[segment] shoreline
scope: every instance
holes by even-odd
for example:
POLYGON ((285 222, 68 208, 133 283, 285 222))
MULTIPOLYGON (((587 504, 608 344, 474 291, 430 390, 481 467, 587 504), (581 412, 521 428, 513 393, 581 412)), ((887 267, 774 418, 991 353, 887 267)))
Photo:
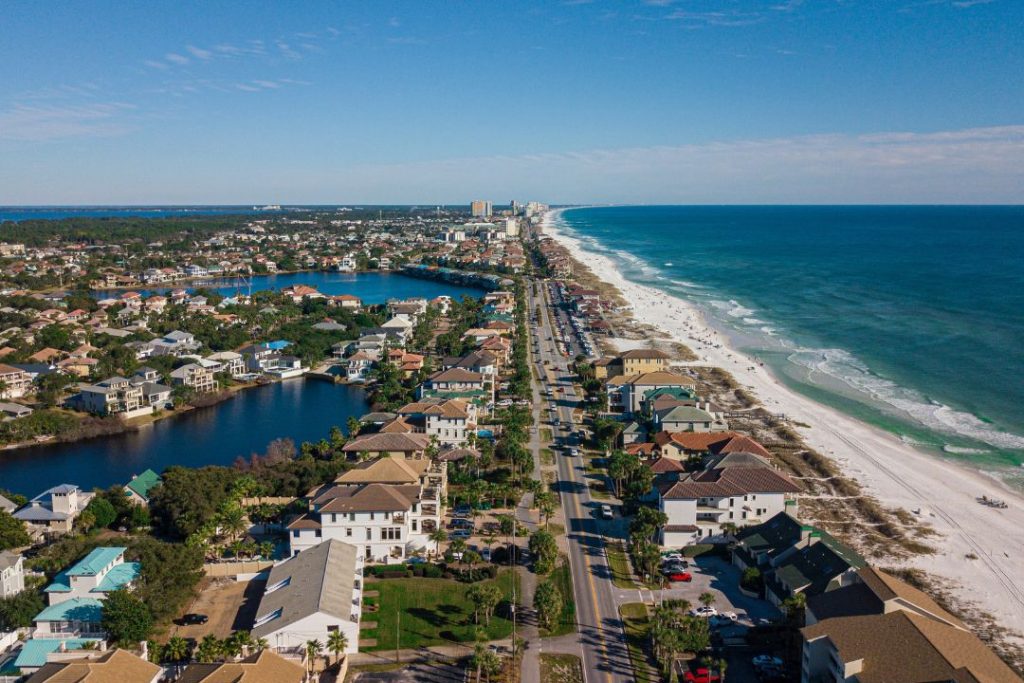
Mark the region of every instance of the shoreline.
POLYGON ((942 589, 949 589, 958 605, 990 617, 1011 632, 1002 636, 1024 645, 1024 588, 1018 578, 1022 557, 1018 556, 1024 546, 1024 497, 1000 481, 964 465, 916 449, 886 431, 858 420, 790 389, 764 366, 731 347, 729 337, 710 326, 703 313, 691 303, 654 288, 627 280, 608 257, 585 250, 579 240, 559 231, 553 220, 562 210, 554 210, 545 215, 542 234, 551 236, 600 280, 614 288, 629 305, 628 315, 638 323, 652 326, 664 337, 660 341, 685 344, 698 359, 673 363, 678 366, 713 367, 725 370, 768 411, 785 414, 793 430, 811 447, 834 462, 842 473, 853 479, 885 506, 920 511, 918 518, 932 526, 940 535, 928 539, 937 552, 893 563, 922 569, 942 581, 942 589), (975 499, 983 495, 1008 500, 1010 508, 997 510, 980 505, 975 499))

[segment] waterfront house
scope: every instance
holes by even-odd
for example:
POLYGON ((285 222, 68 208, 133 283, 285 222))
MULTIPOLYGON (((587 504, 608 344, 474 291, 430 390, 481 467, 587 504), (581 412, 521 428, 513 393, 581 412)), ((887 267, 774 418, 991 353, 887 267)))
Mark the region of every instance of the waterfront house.
POLYGON ((32 640, 71 639, 104 639, 106 635, 101 626, 102 610, 102 600, 90 597, 76 597, 47 606, 32 619, 35 626, 32 632, 32 640))
POLYGON ((24 575, 24 559, 21 555, 10 550, 2 550, 0 554, 0 599, 12 597, 25 589, 24 575))
POLYGON ((173 385, 189 387, 197 393, 204 393, 211 392, 217 389, 217 381, 212 370, 197 363, 189 363, 173 370, 170 374, 173 385))
POLYGON ((497 375, 498 365, 497 358, 492 354, 486 351, 474 351, 462 357, 448 357, 443 359, 441 365, 442 370, 457 368, 489 377, 493 377, 497 375))
POLYGON ((305 666, 280 656, 267 648, 240 660, 220 663, 193 663, 188 665, 175 683, 301 683, 307 680, 305 666))
MULTIPOLYGON (((740 436, 733 432, 663 432, 656 433, 653 438, 659 454, 680 459, 685 459, 691 456, 710 454, 713 446, 726 444, 731 438, 740 436)), ((769 457, 766 451, 763 457, 769 457)), ((753 452, 758 453, 755 449, 753 452)))
POLYGON ((32 390, 32 379, 30 375, 22 369, 5 364, 0 363, 0 399, 8 399, 19 398, 24 396, 32 390))
POLYGON ((836 681, 863 683, 917 683, 921 681, 1020 682, 1020 678, 992 651, 960 621, 919 590, 882 571, 865 566, 852 576, 849 584, 808 599, 805 614, 807 624, 802 630, 801 683, 836 681))
POLYGON ((125 547, 97 547, 68 569, 57 574, 52 583, 45 588, 49 605, 56 605, 66 601, 83 598, 105 599, 109 593, 121 588, 129 587, 139 576, 142 566, 137 562, 124 562, 125 547))
POLYGON ((105 416, 120 414, 127 418, 152 413, 152 406, 144 401, 144 393, 142 387, 123 377, 112 377, 92 385, 81 385, 78 394, 72 399, 72 403, 83 410, 96 415, 105 416))
POLYGON ((66 650, 48 654, 48 661, 31 676, 26 683, 156 683, 163 678, 164 672, 161 667, 125 650, 119 649, 102 652, 80 649, 71 654, 66 650))
POLYGON ((639 414, 642 410, 642 404, 648 393, 663 387, 670 387, 691 389, 695 388, 695 382, 690 378, 666 371, 658 371, 634 375, 619 375, 608 379, 606 383, 606 389, 608 396, 608 411, 616 413, 622 413, 628 415, 639 414))
POLYGON ((732 556, 733 564, 741 568, 756 567, 760 569, 764 578, 766 599, 779 606, 789 597, 801 592, 809 599, 824 592, 845 586, 854 581, 853 575, 867 564, 860 555, 821 529, 800 523, 789 511, 782 511, 762 524, 742 529, 735 534, 736 543, 733 547, 732 556))
POLYGON ((404 314, 396 315, 383 323, 380 327, 387 332, 393 333, 400 341, 403 347, 407 342, 412 333, 415 324, 412 318, 404 314))
POLYGON ((12 514, 18 507, 18 505, 0 493, 0 510, 12 514))
POLYGON ((744 458, 736 457, 726 461, 719 460, 711 467, 662 482, 658 488, 658 507, 669 518, 661 533, 661 542, 663 546, 676 547, 707 540, 727 540, 723 531, 725 525, 744 526, 759 523, 787 510, 787 505, 801 489, 794 481, 757 456, 752 455, 744 458))
POLYGON ((251 631, 253 637, 266 640, 271 649, 283 651, 301 650, 310 639, 326 643, 331 632, 339 631, 347 637, 346 654, 358 651, 361 612, 363 559, 355 546, 335 539, 327 539, 276 565, 270 571, 251 631))
POLYGON ((151 469, 147 469, 140 474, 133 476, 131 480, 126 484, 124 489, 126 497, 135 504, 143 506, 148 506, 150 492, 156 486, 162 482, 160 476, 151 469))
POLYGON ((430 444, 430 439, 424 434, 398 434, 376 433, 374 434, 361 434, 350 440, 342 447, 343 452, 352 455, 366 453, 373 457, 379 456, 396 455, 409 459, 423 458, 427 448, 430 444))
POLYGON ((246 372, 245 362, 241 354, 233 351, 222 351, 208 355, 206 360, 217 364, 209 368, 215 373, 226 372, 232 377, 238 377, 246 372))
POLYGON ((661 431, 678 432, 697 432, 724 431, 728 429, 728 425, 721 417, 695 406, 678 405, 654 411, 654 423, 661 431))
POLYGON ((74 521, 96 494, 89 492, 84 492, 77 486, 70 484, 62 484, 46 490, 30 500, 27 504, 16 511, 13 516, 31 525, 53 533, 65 533, 71 531, 74 521))
POLYGON ((5 421, 7 420, 25 417, 32 414, 33 410, 32 408, 20 404, 7 402, 0 402, 0 413, 5 421))
POLYGON ((346 360, 346 376, 349 382, 364 382, 368 380, 375 361, 373 357, 366 351, 359 350, 346 360))
POLYGON ((353 295, 344 294, 331 297, 331 303, 347 310, 359 311, 362 307, 362 302, 360 298, 353 295))

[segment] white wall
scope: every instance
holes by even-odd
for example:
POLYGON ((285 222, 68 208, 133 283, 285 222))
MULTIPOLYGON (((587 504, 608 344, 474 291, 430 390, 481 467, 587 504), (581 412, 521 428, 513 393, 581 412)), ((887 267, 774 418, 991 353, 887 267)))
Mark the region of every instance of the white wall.
POLYGON ((316 639, 325 644, 325 654, 332 654, 326 647, 329 635, 327 626, 336 625, 347 636, 348 644, 345 653, 354 653, 358 651, 359 631, 359 622, 343 619, 322 613, 316 613, 276 631, 269 633, 265 637, 271 648, 304 648, 307 641, 316 639))

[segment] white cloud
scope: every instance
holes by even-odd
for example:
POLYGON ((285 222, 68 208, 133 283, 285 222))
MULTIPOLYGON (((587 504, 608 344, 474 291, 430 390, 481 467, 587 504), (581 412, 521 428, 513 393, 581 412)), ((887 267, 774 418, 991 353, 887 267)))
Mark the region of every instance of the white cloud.
POLYGON ((34 106, 18 104, 0 113, 0 140, 25 141, 37 142, 76 137, 104 137, 122 134, 132 129, 122 116, 127 112, 136 108, 132 105, 119 102, 64 106, 34 106))
POLYGON ((187 45, 185 49, 195 57, 202 60, 210 60, 213 56, 213 52, 193 45, 187 45))
POLYGON ((163 62, 155 60, 147 60, 143 63, 147 66, 161 70, 165 70, 169 68, 167 64, 163 62))
POLYGON ((166 60, 179 65, 184 65, 189 63, 189 59, 186 57, 176 53, 169 53, 164 56, 166 60))

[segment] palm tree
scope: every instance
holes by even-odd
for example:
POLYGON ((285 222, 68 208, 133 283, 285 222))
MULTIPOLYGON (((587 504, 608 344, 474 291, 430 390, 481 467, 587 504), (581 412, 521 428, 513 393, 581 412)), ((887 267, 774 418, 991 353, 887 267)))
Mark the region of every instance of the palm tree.
POLYGON ((196 652, 196 659, 202 663, 212 663, 223 655, 224 649, 223 643, 215 636, 211 634, 204 637, 200 642, 196 652))
POLYGON ((312 673, 315 669, 315 660, 323 651, 324 646, 318 639, 313 639, 306 642, 305 651, 310 673, 312 673))
POLYGON ((269 647, 269 642, 264 638, 259 638, 253 641, 253 646, 254 650, 258 652, 265 650, 269 647))
POLYGON ((330 651, 334 653, 335 657, 335 664, 340 660, 340 656, 347 648, 348 643, 346 635, 341 630, 337 630, 329 633, 327 641, 327 646, 330 651))
POLYGON ((709 607, 713 605, 716 600, 716 595, 709 591, 707 591, 700 594, 698 598, 699 602, 705 607, 709 607))
POLYGON ((181 662, 189 658, 190 653, 190 649, 188 641, 181 637, 175 636, 170 638, 164 649, 164 655, 166 659, 172 662, 181 662))
POLYGON ((429 538, 430 541, 435 542, 435 555, 439 557, 440 555, 440 543, 446 541, 448 537, 447 533, 444 529, 439 527, 430 533, 429 538))

